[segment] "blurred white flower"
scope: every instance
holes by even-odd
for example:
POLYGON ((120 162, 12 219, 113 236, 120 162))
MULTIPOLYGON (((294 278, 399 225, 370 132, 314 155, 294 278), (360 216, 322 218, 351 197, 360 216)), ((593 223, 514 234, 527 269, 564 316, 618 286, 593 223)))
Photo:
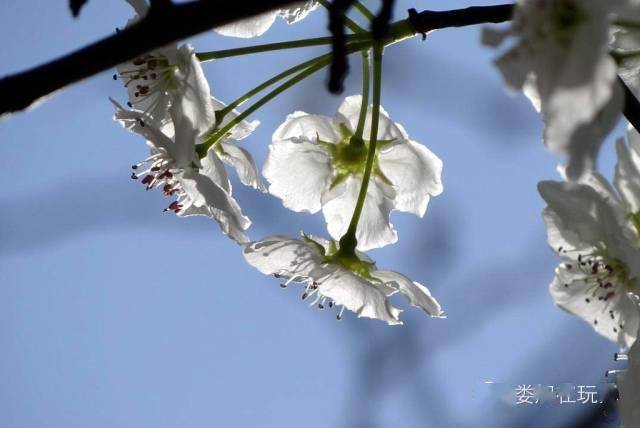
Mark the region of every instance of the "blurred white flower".
MULTIPOLYGON (((358 197, 367 156, 369 141, 358 146, 349 143, 357 127, 362 96, 346 97, 334 118, 300 112, 292 113, 273 135, 268 157, 263 169, 263 174, 270 183, 269 192, 282 199, 284 206, 294 211, 306 211, 314 213, 322 209, 331 237, 337 240, 346 232, 358 197)), ((366 250, 383 246, 397 241, 397 234, 389 220, 389 214, 394 209, 423 216, 430 198, 442 192, 441 174, 443 162, 423 145, 410 140, 402 126, 390 120, 386 112, 381 109, 375 162, 357 232, 358 249, 366 250)), ((371 106, 366 117, 363 135, 366 139, 370 134, 371 106)))
MULTIPOLYGON (((137 57, 116 67, 117 73, 114 77, 122 80, 128 92, 129 97, 128 106, 145 113, 147 122, 153 122, 159 126, 165 125, 171 119, 168 110, 170 105, 178 98, 182 98, 183 109, 190 118, 199 132, 204 132, 212 122, 214 113, 214 108, 211 100, 209 84, 202 69, 201 64, 195 54, 192 46, 187 43, 178 47, 175 43, 137 57)), ((137 16, 130 20, 127 25, 132 25, 137 21, 147 12, 149 5, 143 0, 127 0, 137 12, 137 16)))
MULTIPOLYGON (((628 353, 621 358, 628 361, 627 369, 617 375, 617 386, 619 393, 619 397, 618 406, 623 428, 631 428, 640 427, 640 341, 636 340, 628 353)), ((630 296, 634 301, 636 305, 636 310, 640 313, 637 296, 630 296)))
POLYGON ((636 97, 640 97, 640 33, 639 29, 640 19, 640 1, 636 0, 626 0, 617 15, 613 30, 613 36, 611 46, 614 56, 617 60, 618 64, 618 72, 620 76, 635 95, 636 97))
MULTIPOLYGON (((577 182, 593 187, 607 202, 613 211, 624 233, 633 241, 640 244, 640 136, 630 124, 627 130, 628 145, 622 137, 616 143, 616 148, 618 159, 615 170, 613 185, 608 182, 606 178, 596 171, 587 171, 577 182)), ((564 176, 563 169, 559 167, 560 173, 564 176)))
POLYGON ((556 304, 588 322, 600 334, 624 347, 630 346, 636 336, 639 324, 638 313, 628 293, 638 293, 638 280, 640 273, 640 251, 621 226, 617 214, 608 199, 588 185, 575 183, 564 183, 547 181, 539 183, 538 188, 547 205, 543 212, 550 246, 557 252, 563 262, 556 268, 555 277, 550 286, 550 292, 556 304))
POLYGON ((244 256, 248 262, 262 273, 284 279, 283 288, 294 281, 305 284, 302 300, 312 299, 310 306, 316 305, 320 308, 338 306, 342 307, 337 317, 341 319, 344 308, 356 313, 360 317, 380 319, 391 325, 400 324, 399 316, 402 311, 391 304, 387 298, 398 292, 404 295, 413 306, 419 308, 432 317, 444 317, 442 310, 427 288, 397 272, 377 270, 374 262, 365 255, 358 252, 352 256, 340 255, 336 242, 303 235, 301 239, 292 239, 285 236, 276 235, 245 245, 244 256))
POLYGON ((608 53, 611 18, 625 0, 518 0, 511 28, 503 32, 485 28, 482 41, 488 45, 497 46, 510 36, 518 38, 515 45, 495 61, 508 86, 515 90, 523 90, 537 108, 542 111, 545 123, 544 142, 550 150, 568 155, 567 176, 571 179, 579 178, 584 171, 594 167, 598 150, 603 139, 614 126, 619 116, 622 100, 621 90, 616 81, 616 63, 608 53))
POLYGON ((183 107, 184 103, 176 102, 169 107, 170 122, 171 126, 165 128, 171 132, 161 130, 156 124, 145 122, 146 116, 143 112, 125 109, 113 100, 116 110, 114 119, 121 123, 123 127, 144 137, 150 149, 150 156, 140 163, 133 166, 134 172, 131 177, 135 179, 142 177, 142 182, 147 189, 160 188, 166 196, 178 198, 164 210, 173 212, 179 216, 203 215, 214 219, 219 225, 222 231, 238 243, 248 242, 248 238, 244 232, 251 224, 250 220, 242 214, 240 207, 232 196, 230 184, 223 165, 213 149, 201 161, 196 154, 195 147, 199 140, 199 132, 191 118, 183 107), (146 166, 145 171, 137 172, 142 166, 146 166))
POLYGON ((293 24, 304 18, 319 5, 316 0, 308 0, 295 3, 288 7, 265 12, 250 18, 244 19, 217 27, 214 30, 220 34, 227 36, 243 38, 251 38, 259 36, 266 32, 273 24, 277 17, 281 17, 289 24, 293 24))

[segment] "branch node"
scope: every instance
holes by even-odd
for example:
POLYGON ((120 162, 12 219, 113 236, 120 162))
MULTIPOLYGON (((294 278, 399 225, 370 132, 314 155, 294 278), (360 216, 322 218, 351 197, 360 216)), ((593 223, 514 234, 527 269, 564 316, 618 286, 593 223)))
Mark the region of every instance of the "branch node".
POLYGON ((416 9, 415 8, 412 8, 408 9, 408 21, 410 24, 412 28, 414 34, 420 33, 423 41, 426 40, 427 34, 426 32, 422 31, 417 31, 417 28, 419 28, 419 15, 416 9))

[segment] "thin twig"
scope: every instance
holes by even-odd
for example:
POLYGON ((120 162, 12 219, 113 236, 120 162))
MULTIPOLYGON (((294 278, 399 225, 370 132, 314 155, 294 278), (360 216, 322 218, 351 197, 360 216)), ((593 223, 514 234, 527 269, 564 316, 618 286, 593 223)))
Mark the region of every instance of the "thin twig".
MULTIPOLYGON (((19 73, 0 79, 0 115, 25 109, 32 105, 35 101, 68 85, 94 75, 147 52, 175 41, 209 30, 214 27, 263 12, 281 7, 294 2, 294 0, 263 0, 221 1, 202 0, 187 3, 171 4, 166 8, 141 20, 138 24, 125 29, 116 34, 53 61, 19 73)), ((428 11, 417 13, 411 21, 415 32, 420 33, 442 28, 509 21, 514 5, 499 5, 438 12, 428 11)))

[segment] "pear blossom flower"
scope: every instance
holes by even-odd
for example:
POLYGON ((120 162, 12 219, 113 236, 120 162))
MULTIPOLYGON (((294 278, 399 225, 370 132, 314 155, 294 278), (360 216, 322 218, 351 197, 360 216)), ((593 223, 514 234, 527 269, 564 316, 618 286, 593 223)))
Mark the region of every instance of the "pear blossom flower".
POLYGON ((594 168, 596 157, 602 141, 617 121, 622 103, 621 89, 616 81, 616 64, 608 51, 611 19, 624 0, 603 1, 595 0, 518 0, 511 28, 505 31, 485 29, 482 40, 486 45, 497 46, 510 36, 516 37, 516 43, 495 61, 508 86, 514 90, 523 90, 545 117, 544 142, 551 151, 568 155, 567 175, 571 180, 579 178, 584 171, 594 168))
POLYGON ((114 117, 125 128, 144 137, 150 149, 150 156, 140 163, 133 165, 134 172, 131 177, 135 179, 141 179, 147 190, 158 187, 165 196, 177 198, 164 210, 173 212, 179 216, 204 215, 216 221, 223 232, 238 243, 248 242, 248 238, 244 232, 251 224, 250 220, 242 214, 241 209, 232 195, 232 189, 221 161, 213 149, 203 159, 199 159, 194 146, 199 142, 200 134, 190 116, 186 114, 183 103, 174 103, 168 108, 171 120, 170 133, 167 133, 154 124, 145 122, 147 116, 141 111, 125 109, 113 100, 111 100, 117 110, 114 117), (147 166, 144 171, 139 171, 143 166, 147 166))
MULTIPOLYGON (((630 124, 627 129, 627 143, 623 137, 616 141, 617 160, 613 183, 609 183, 606 178, 596 171, 590 171, 584 174, 578 181, 591 187, 599 193, 606 201, 613 211, 623 232, 634 242, 640 245, 640 135, 630 124)), ((560 168, 560 173, 564 176, 563 168, 560 168)))
MULTIPOLYGON (((121 78, 128 92, 129 97, 128 106, 145 113, 147 122, 153 122, 161 126, 165 125, 170 118, 168 111, 169 107, 178 98, 182 98, 183 108, 186 114, 190 116, 197 129, 201 132, 207 131, 206 127, 211 123, 214 113, 214 107, 211 101, 210 88, 200 63, 191 45, 185 44, 179 46, 174 43, 142 55, 117 66, 117 74, 113 75, 115 79, 121 78)), ((127 26, 132 25, 147 13, 149 6, 145 0, 127 0, 137 12, 137 16, 130 20, 127 26)))
POLYGON ((310 306, 317 305, 318 309, 341 307, 336 319, 341 319, 344 309, 350 310, 361 317, 380 319, 390 325, 403 324, 398 317, 402 311, 389 302, 388 297, 398 292, 404 295, 412 306, 419 308, 432 317, 444 317, 441 307, 427 288, 397 272, 376 269, 374 262, 364 254, 359 252, 350 257, 339 254, 336 242, 303 235, 301 239, 292 239, 285 236, 276 235, 245 245, 244 256, 247 262, 264 274, 272 275, 285 281, 280 286, 285 287, 292 283, 302 283, 304 287, 302 300, 311 299, 310 306))
POLYGON ((596 332, 628 349, 636 336, 640 318, 632 300, 628 297, 628 293, 638 294, 640 267, 640 250, 620 226, 617 214, 608 199, 588 185, 579 183, 564 183, 547 181, 539 183, 538 188, 547 205, 543 212, 550 246, 558 253, 562 261, 556 269, 554 278, 550 286, 550 292, 555 304, 590 323, 596 332))
MULTIPOLYGON (((262 173, 270 184, 268 192, 282 199, 284 206, 294 211, 306 211, 314 213, 322 209, 331 238, 337 240, 346 232, 358 197, 367 156, 368 140, 361 145, 350 144, 350 140, 357 127, 362 96, 346 97, 334 118, 300 112, 292 113, 273 135, 268 157, 262 173)), ((401 125, 393 122, 381 107, 375 162, 356 235, 359 250, 366 250, 390 244, 397 240, 397 234, 389 220, 390 212, 394 209, 415 214, 420 217, 424 216, 430 197, 442 193, 441 173, 442 161, 423 145, 411 140, 401 125)), ((370 135, 371 108, 369 108, 364 127, 364 139, 370 135)))
MULTIPOLYGON (((640 389, 640 342, 636 339, 627 354, 617 354, 615 359, 628 361, 627 369, 617 374, 617 386, 619 394, 618 406, 623 428, 632 428, 640 426, 640 389)), ((637 296, 631 296, 636 304, 636 310, 640 312, 637 296)))
POLYGON ((241 38, 251 38, 259 36, 265 33, 273 24, 278 16, 290 25, 303 19, 318 6, 317 0, 308 0, 295 3, 287 7, 265 12, 257 15, 253 17, 244 19, 217 27, 213 30, 222 35, 241 38))

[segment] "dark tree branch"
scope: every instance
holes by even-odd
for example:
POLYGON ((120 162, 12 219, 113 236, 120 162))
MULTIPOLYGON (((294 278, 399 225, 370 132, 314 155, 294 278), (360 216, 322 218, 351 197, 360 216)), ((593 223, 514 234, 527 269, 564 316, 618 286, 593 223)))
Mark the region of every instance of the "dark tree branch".
POLYGON ((371 25, 371 29, 374 39, 378 41, 388 35, 390 22, 392 18, 393 8, 395 0, 382 0, 382 5, 377 15, 374 19, 371 25))
POLYGON ((70 0, 69 2, 69 6, 71 10, 73 17, 78 17, 81 10, 88 0, 70 0))
POLYGON ((159 8, 135 25, 72 53, 29 70, 0 79, 0 115, 25 109, 37 100, 70 84, 104 71, 139 55, 170 43, 211 29, 221 25, 291 4, 295 0, 260 0, 226 1, 201 0, 193 2, 180 4, 169 4, 159 8))
POLYGON ((511 20, 514 8, 514 4, 505 4, 503 5, 472 7, 447 11, 424 11, 420 13, 410 14, 410 21, 413 26, 416 33, 428 33, 429 31, 446 28, 467 26, 488 23, 501 23, 511 20))
POLYGON ((618 81, 622 87, 624 92, 624 100, 623 113, 626 118, 633 127, 640 133, 640 103, 638 100, 623 80, 622 78, 618 77, 618 81))
POLYGON ((337 94, 343 92, 343 83, 349 69, 348 61, 346 51, 345 24, 345 16, 355 0, 332 0, 329 9, 329 23, 328 28, 332 35, 332 58, 329 74, 328 88, 331 93, 337 94))

